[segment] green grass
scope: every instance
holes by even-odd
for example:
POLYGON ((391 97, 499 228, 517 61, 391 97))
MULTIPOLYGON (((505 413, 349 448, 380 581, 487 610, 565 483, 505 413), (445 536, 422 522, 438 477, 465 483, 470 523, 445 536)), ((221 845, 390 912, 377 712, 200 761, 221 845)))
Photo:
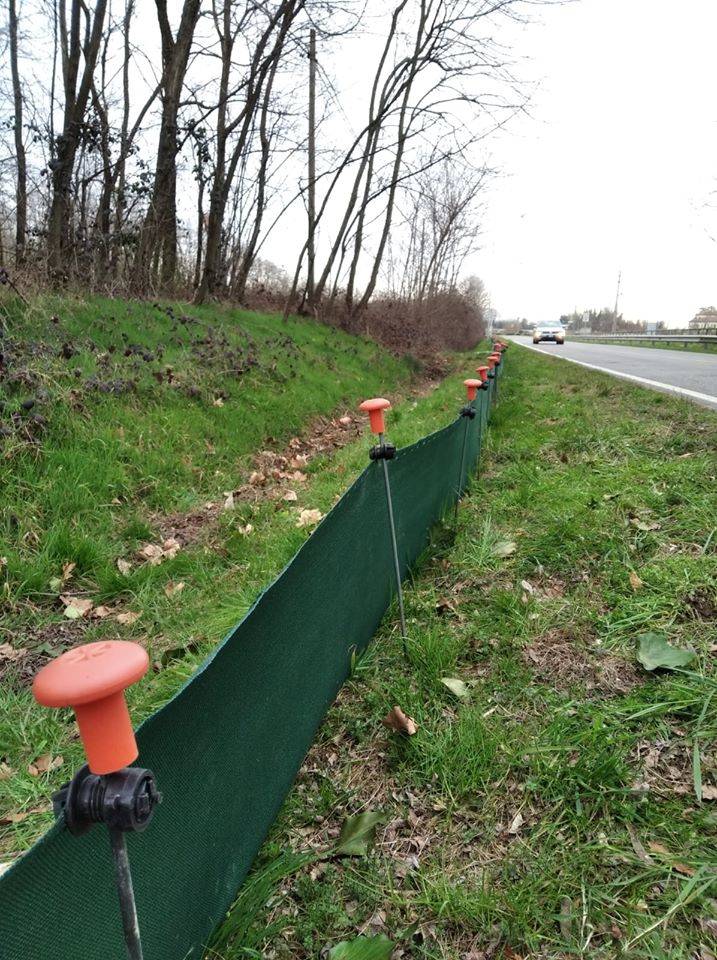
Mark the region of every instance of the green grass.
POLYGON ((514 347, 480 477, 461 506, 456 539, 439 529, 431 555, 405 593, 410 639, 407 665, 391 615, 330 714, 251 876, 207 957, 307 958, 360 933, 386 933, 405 957, 450 960, 470 958, 706 958, 716 951, 717 819, 717 701, 717 546, 714 455, 717 427, 714 415, 677 400, 542 358, 514 347), (295 855, 329 849, 345 817, 363 810, 383 810, 388 820, 369 856, 296 864, 295 855), (675 645, 696 651, 696 662, 685 672, 648 674, 636 661, 638 638, 645 630, 662 630, 675 645), (408 740, 389 733, 380 721, 395 703, 416 720, 420 731, 408 740), (468 700, 455 699, 440 678, 462 678, 471 688, 468 700))
MULTIPOLYGON (((717 353, 717 344, 709 343, 663 343, 638 340, 632 340, 626 338, 618 341, 607 339, 591 339, 590 342, 631 346, 650 347, 657 349, 662 349, 703 353, 717 353)), ((575 335, 575 340, 580 341, 579 335, 575 335)))
POLYGON ((401 401, 391 413, 391 437, 401 444, 417 438, 453 416, 462 393, 454 376, 450 386, 421 400, 411 379, 417 368, 411 359, 398 360, 371 343, 313 323, 222 309, 164 308, 91 299, 37 302, 28 314, 13 312, 7 320, 9 373, 1 383, 4 424, 20 423, 3 442, 0 544, 3 613, 0 642, 27 652, 20 675, 4 654, 0 659, 0 819, 20 814, 18 822, 0 824, 0 860, 24 850, 50 823, 49 796, 82 761, 81 747, 62 719, 32 702, 27 680, 41 662, 68 646, 108 636, 137 640, 147 646, 155 666, 150 678, 129 693, 133 717, 138 722, 160 706, 186 680, 300 546, 309 532, 296 526, 298 509, 315 508, 325 512, 367 461, 366 436, 334 457, 316 456, 303 471, 306 482, 280 481, 296 490, 297 501, 236 499, 235 510, 218 512, 199 538, 159 565, 138 562, 137 551, 143 544, 160 542, 168 519, 200 508, 207 500, 222 505, 226 492, 246 483, 257 450, 280 450, 318 414, 355 409, 358 400, 381 392, 401 401), (114 618, 68 621, 58 594, 80 596, 120 611, 141 614, 133 624, 120 624, 114 618), (137 387, 119 394, 98 393, 87 381, 94 376, 102 383, 135 378, 137 387), (40 756, 63 757, 62 766, 34 777, 28 767, 40 756), (44 421, 28 427, 28 413, 12 421, 23 400, 32 398, 44 421), (126 344, 139 344, 153 355, 146 359, 123 356, 126 344), (66 563, 77 564, 66 584, 57 584, 66 563), (64 343, 76 351, 69 361, 58 355, 64 343), (166 586, 183 582, 183 591, 166 596, 166 586), (132 564, 127 576, 117 569, 118 558, 132 564), (187 310, 194 321, 176 320, 187 310))

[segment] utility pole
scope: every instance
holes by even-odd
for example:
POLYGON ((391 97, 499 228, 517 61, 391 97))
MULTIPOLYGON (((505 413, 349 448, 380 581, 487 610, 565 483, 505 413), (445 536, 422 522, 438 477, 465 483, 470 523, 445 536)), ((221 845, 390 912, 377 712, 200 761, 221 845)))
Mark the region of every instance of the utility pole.
POLYGON ((618 310, 619 300, 621 285, 621 269, 618 275, 617 289, 616 294, 615 306, 613 318, 612 331, 613 335, 617 333, 617 324, 618 310))
POLYGON ((308 151, 308 246, 307 304, 310 312, 314 311, 315 270, 315 223, 316 217, 315 196, 316 178, 315 157, 316 141, 315 137, 316 111, 316 30, 311 29, 309 43, 309 80, 308 151))

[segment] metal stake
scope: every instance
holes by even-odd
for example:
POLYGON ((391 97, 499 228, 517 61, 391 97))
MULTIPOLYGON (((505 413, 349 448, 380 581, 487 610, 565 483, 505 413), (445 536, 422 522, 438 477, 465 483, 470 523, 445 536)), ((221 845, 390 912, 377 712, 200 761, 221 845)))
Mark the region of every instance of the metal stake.
POLYGON ((110 839, 115 869, 115 876, 119 899, 124 936, 128 960, 143 960, 143 954, 140 936, 139 925, 124 831, 113 828, 109 828, 110 839))
MULTIPOLYGON (((402 637, 404 641, 404 649, 407 636, 403 599, 400 567, 394 518, 387 460, 384 458, 382 459, 391 539, 397 589, 402 637)), ((384 441, 384 434, 378 434, 379 445, 382 445, 384 441)))
POLYGON ((459 502, 461 495, 467 445, 468 433, 470 417, 464 415, 465 424, 458 481, 454 511, 454 527, 457 523, 459 502))

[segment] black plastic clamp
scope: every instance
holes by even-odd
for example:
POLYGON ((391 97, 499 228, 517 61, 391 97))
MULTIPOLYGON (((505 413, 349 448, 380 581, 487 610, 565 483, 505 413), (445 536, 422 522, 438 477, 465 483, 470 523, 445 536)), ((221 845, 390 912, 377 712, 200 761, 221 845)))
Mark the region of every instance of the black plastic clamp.
MULTIPOLYGON (((482 382, 480 388, 478 389, 485 390, 483 391, 490 389, 490 384, 487 378, 486 380, 482 382)), ((488 377, 491 374, 487 374, 488 377)))
POLYGON ((76 836, 84 834, 96 823, 105 823, 110 829, 122 831, 142 831, 148 826, 156 806, 161 800, 152 771, 137 767, 126 767, 106 775, 93 774, 86 764, 78 770, 73 779, 53 795, 53 808, 56 818, 62 816, 69 831, 76 836))
POLYGON ((371 460, 389 460, 394 458, 396 453, 396 447, 392 444, 384 441, 383 443, 376 445, 370 449, 369 456, 371 460))
POLYGON ((476 415, 475 409, 470 405, 466 405, 461 409, 460 414, 461 417, 467 417, 471 419, 474 419, 476 415))

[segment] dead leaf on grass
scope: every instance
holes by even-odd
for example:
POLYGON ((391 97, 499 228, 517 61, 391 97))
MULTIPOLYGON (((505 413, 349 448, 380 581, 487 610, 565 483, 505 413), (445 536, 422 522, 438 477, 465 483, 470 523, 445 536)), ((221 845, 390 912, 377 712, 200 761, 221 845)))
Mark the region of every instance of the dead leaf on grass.
POLYGON ((170 598, 184 589, 186 585, 184 581, 177 581, 179 582, 169 581, 164 588, 164 592, 167 597, 170 598))
POLYGON ((643 587, 644 583, 638 575, 634 571, 630 571, 629 577, 629 581, 633 591, 637 591, 643 587))
POLYGON ((106 605, 100 605, 92 610, 92 617, 98 619, 105 619, 114 613, 114 609, 106 605))
POLYGON ((517 835, 520 831, 522 827, 524 822, 524 817, 519 811, 514 817, 508 829, 508 833, 511 835, 517 835))
POLYGON ((8 643, 2 643, 0 646, 0 660, 12 662, 22 659, 27 653, 27 649, 22 647, 16 648, 8 643))
POLYGON ((649 532, 661 529, 661 524, 655 521, 649 522, 643 520, 638 517, 632 517, 629 522, 637 529, 643 532, 649 532))
POLYGON ((516 552, 517 544, 513 541, 499 541, 494 546, 491 552, 492 552, 493 556, 500 558, 505 558, 516 552))
POLYGON ((234 496, 233 491, 225 491, 224 493, 225 499, 223 505, 223 510, 228 511, 234 509, 234 496))
POLYGON ((702 800, 717 800, 717 787, 703 784, 702 787, 702 800))
POLYGON ((181 548, 181 544, 173 537, 165 539, 161 544, 156 544, 146 543, 139 551, 139 556, 153 566, 159 565, 166 559, 173 559, 177 554, 181 548))
POLYGON ((286 491, 282 498, 286 502, 293 502, 297 501, 298 497, 295 491, 290 489, 286 491))
POLYGON ((7 780, 11 779, 14 774, 13 770, 8 764, 4 762, 0 762, 0 781, 7 780))
POLYGON ((414 719, 404 713, 400 706, 395 705, 381 721, 383 725, 396 732, 410 737, 416 734, 418 730, 418 726, 414 719))
POLYGON ((122 625, 133 625, 140 617, 142 613, 131 611, 127 611, 122 613, 117 614, 116 619, 117 622, 122 625))
POLYGON ((44 754, 28 765, 28 772, 31 776, 36 777, 42 774, 55 770, 62 766, 65 759, 61 756, 54 757, 50 754, 44 754))
POLYGON ((249 523, 245 524, 247 525, 241 526, 241 525, 237 528, 239 533, 245 536, 249 536, 253 531, 253 525, 249 523))
POLYGON ((65 595, 61 595, 60 598, 65 607, 64 614, 68 619, 79 619, 86 616, 93 608, 93 602, 86 598, 82 598, 65 595))
POLYGON ((32 815, 48 812, 49 808, 47 807, 35 807, 25 811, 13 812, 0 816, 0 826, 15 824, 22 822, 32 815))
POLYGON ((302 509, 296 523, 297 527, 313 526, 319 523, 323 517, 323 514, 317 509, 302 509))
POLYGON ((131 570, 131 564, 127 560, 122 558, 118 558, 116 562, 117 567, 120 573, 125 576, 129 574, 131 570))

